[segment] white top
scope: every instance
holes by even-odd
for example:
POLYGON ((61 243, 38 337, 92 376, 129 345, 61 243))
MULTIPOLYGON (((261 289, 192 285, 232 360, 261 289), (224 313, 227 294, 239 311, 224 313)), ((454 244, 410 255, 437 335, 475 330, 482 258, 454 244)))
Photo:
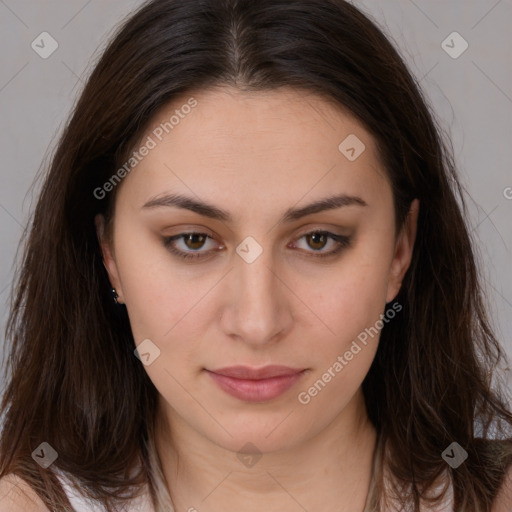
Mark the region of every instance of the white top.
MULTIPOLYGON (((75 489, 61 471, 57 471, 56 475, 61 483, 66 494, 75 512, 104 512, 104 508, 95 502, 88 499, 77 491, 75 489)), ((130 504, 123 508, 123 511, 128 512, 155 512, 149 492, 148 490, 147 492, 138 498, 134 499, 130 504)))

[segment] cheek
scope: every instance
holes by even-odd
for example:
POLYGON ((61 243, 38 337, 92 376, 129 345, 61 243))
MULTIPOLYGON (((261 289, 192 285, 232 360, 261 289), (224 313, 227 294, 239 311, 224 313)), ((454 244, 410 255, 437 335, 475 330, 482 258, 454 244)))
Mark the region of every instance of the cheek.
POLYGON ((199 311, 205 295, 215 284, 218 279, 212 273, 201 277, 198 271, 191 271, 184 266, 173 263, 171 257, 160 241, 147 234, 128 236, 120 229, 118 247, 118 268, 122 287, 130 322, 136 343, 145 338, 155 339, 162 344, 186 326, 189 335, 199 328, 197 321, 199 311))
POLYGON ((373 326, 379 318, 385 307, 388 278, 388 262, 386 258, 372 257, 370 250, 366 256, 356 252, 344 261, 336 275, 330 274, 326 275, 323 286, 319 287, 319 292, 311 295, 311 303, 320 313, 319 315, 334 336, 327 337, 333 341, 334 348, 339 349, 348 344, 367 328, 373 326))
POLYGON ((345 267, 324 287, 324 291, 311 299, 321 313, 321 317, 331 332, 316 343, 312 360, 313 371, 302 387, 297 398, 299 403, 307 409, 312 417, 329 420, 345 407, 357 391, 369 370, 376 353, 383 324, 381 318, 384 311, 387 285, 387 262, 382 260, 377 261, 370 257, 364 258, 354 253, 354 258, 347 259, 345 267), (331 411, 326 419, 325 410, 331 411))

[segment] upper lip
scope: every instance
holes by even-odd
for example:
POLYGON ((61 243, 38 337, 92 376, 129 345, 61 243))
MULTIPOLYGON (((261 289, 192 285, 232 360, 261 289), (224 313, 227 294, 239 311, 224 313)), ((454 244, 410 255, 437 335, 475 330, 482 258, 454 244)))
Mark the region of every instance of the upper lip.
POLYGON ((213 373, 233 378, 251 380, 260 380, 283 376, 293 375, 302 372, 304 369, 300 369, 277 365, 270 365, 259 368, 254 368, 247 366, 238 366, 226 367, 214 370, 209 370, 213 373))

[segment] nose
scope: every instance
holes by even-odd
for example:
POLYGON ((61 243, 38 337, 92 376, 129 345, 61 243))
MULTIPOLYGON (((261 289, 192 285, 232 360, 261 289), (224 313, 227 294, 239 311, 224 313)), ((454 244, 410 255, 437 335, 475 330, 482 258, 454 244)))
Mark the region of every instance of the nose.
POLYGON ((237 254, 234 258, 234 268, 229 274, 230 284, 228 292, 229 296, 225 297, 224 308, 221 317, 222 328, 226 334, 243 342, 255 346, 262 346, 276 341, 284 336, 291 328, 293 320, 292 307, 293 294, 287 287, 285 276, 280 274, 279 270, 274 268, 271 251, 263 251, 255 260, 249 263, 237 254))

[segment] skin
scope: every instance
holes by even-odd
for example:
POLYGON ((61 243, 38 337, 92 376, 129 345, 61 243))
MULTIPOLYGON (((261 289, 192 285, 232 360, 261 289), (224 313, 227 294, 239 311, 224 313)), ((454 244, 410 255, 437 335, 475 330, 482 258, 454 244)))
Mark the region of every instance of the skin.
MULTIPOLYGON (((396 234, 392 191, 372 137, 349 113, 323 99, 291 89, 249 93, 225 87, 194 93, 198 104, 124 179, 117 189, 112 233, 107 233, 102 216, 96 218, 105 264, 112 284, 127 309, 136 345, 149 338, 161 353, 145 370, 160 393, 159 425, 156 442, 176 511, 198 510, 202 512, 322 510, 326 512, 362 511, 367 497, 376 433, 367 416, 361 385, 377 352, 378 334, 305 406, 298 401, 298 393, 306 391, 345 353, 361 332, 377 323, 387 303, 395 299, 410 263, 415 237, 419 204, 414 200, 403 230, 396 234), (251 403, 226 395, 204 370, 239 364, 255 367, 279 364, 307 370, 299 381, 284 394, 268 402, 251 403), (144 203, 168 193, 182 193, 229 211, 233 221, 214 220, 178 207, 143 208, 144 203), (353 205, 319 212, 291 222, 279 222, 283 212, 338 193, 361 197, 367 206, 353 205), (201 251, 209 256, 188 261, 172 254, 164 244, 165 237, 193 231, 207 234, 213 239, 186 244, 186 239, 175 240, 174 246, 183 251, 201 251), (334 240, 319 242, 306 235, 317 229, 351 237, 350 244, 334 256, 321 258, 314 255, 337 248, 334 240), (337 147, 350 134, 355 134, 367 147, 355 161, 349 161, 337 147), (248 235, 254 238, 264 251, 249 264, 235 250, 248 235), (263 455, 252 468, 244 465, 236 455, 248 441, 263 455)), ((176 99, 157 114, 141 142, 189 98, 191 94, 176 99)))

